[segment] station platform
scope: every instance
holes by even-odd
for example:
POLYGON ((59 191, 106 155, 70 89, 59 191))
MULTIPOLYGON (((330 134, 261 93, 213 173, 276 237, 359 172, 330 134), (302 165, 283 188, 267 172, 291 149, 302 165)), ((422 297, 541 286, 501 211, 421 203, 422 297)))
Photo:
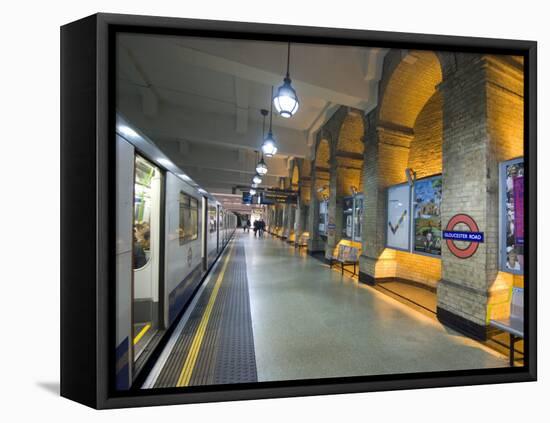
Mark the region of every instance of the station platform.
POLYGON ((460 334, 419 312, 372 288, 334 270, 296 248, 269 235, 259 238, 250 233, 237 231, 174 330, 172 335, 144 383, 143 388, 155 388, 338 377, 503 367, 509 366, 506 356, 460 334))

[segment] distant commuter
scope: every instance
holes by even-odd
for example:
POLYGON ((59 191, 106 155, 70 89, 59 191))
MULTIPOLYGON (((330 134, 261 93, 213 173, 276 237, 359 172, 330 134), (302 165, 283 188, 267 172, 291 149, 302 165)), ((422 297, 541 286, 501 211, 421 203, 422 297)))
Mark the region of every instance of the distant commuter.
POLYGON ((260 237, 264 235, 263 234, 265 229, 265 223, 263 219, 260 219, 259 224, 259 235, 260 237))
POLYGON ((257 235, 260 228, 260 222, 259 220, 255 220, 254 223, 254 236, 256 236, 257 235))
POLYGON ((249 232, 251 224, 250 219, 247 219, 245 227, 247 232, 249 232))

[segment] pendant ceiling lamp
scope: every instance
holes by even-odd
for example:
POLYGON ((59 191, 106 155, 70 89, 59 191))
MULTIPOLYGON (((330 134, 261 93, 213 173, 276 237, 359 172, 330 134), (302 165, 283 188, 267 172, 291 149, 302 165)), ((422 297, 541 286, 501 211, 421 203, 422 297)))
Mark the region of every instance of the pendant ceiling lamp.
POLYGON ((262 153, 261 159, 256 166, 256 171, 260 176, 264 176, 268 171, 268 169, 263 157, 263 155, 262 153))
MULTIPOLYGON (((264 160, 263 153, 261 153, 261 158, 259 162, 257 162, 257 164, 255 168, 257 175, 261 176, 260 177, 265 175, 266 173, 267 175, 268 170, 267 166, 264 160)), ((255 152, 258 153, 258 151, 255 152)))
POLYGON ((259 176, 261 175, 256 174, 253 178, 252 180, 253 184, 260 184, 262 181, 261 177, 259 176))
MULTIPOLYGON (((273 136, 272 129, 272 110, 273 102, 271 102, 270 123, 269 131, 267 137, 264 137, 263 143, 261 147, 263 153, 266 157, 270 157, 274 156, 277 152, 277 148, 275 140, 273 136)), ((264 118, 264 127, 265 125, 265 116, 267 115, 268 111, 262 108, 261 112, 264 118)), ((272 86, 271 96, 273 96, 273 88, 272 86)))
POLYGON ((278 89, 275 96, 273 98, 274 105, 277 111, 282 117, 289 118, 293 116, 297 111, 299 107, 299 101, 296 92, 292 86, 289 74, 290 52, 290 42, 288 43, 287 62, 287 72, 282 85, 278 89))

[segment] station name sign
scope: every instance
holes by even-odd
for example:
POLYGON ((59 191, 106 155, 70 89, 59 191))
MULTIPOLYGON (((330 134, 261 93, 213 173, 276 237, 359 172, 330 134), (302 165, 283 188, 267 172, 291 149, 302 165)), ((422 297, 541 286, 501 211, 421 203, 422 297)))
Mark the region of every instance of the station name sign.
POLYGON ((260 192, 260 200, 261 204, 273 204, 277 203, 282 204, 297 204, 297 194, 292 194, 282 193, 270 191, 260 192))
POLYGON ((459 231, 443 230, 443 238, 448 240, 461 241, 481 243, 485 242, 484 241, 484 232, 475 232, 459 231))

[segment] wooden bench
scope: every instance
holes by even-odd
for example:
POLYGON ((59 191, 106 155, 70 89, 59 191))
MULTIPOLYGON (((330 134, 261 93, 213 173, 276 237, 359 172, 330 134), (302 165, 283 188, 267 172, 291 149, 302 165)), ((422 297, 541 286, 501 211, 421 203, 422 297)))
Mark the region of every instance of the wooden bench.
POLYGON ((295 241, 295 246, 299 248, 303 248, 303 247, 307 248, 308 244, 309 237, 309 233, 307 232, 305 232, 301 234, 296 242, 295 241))
POLYGON ((355 247, 347 245, 338 244, 336 248, 336 254, 333 254, 330 260, 330 267, 332 268, 335 262, 340 263, 342 276, 343 275, 345 266, 349 266, 353 265, 353 276, 357 275, 356 270, 359 259, 359 249, 355 247))
POLYGON ((490 319, 490 325, 507 333, 510 335, 510 349, 509 358, 510 366, 514 367, 514 345, 517 340, 524 338, 523 307, 524 300, 523 295, 524 291, 523 288, 513 288, 510 310, 510 317, 506 319, 490 319))
POLYGON ((287 244, 288 243, 294 244, 295 242, 295 231, 293 230, 291 230, 286 240, 287 244))

